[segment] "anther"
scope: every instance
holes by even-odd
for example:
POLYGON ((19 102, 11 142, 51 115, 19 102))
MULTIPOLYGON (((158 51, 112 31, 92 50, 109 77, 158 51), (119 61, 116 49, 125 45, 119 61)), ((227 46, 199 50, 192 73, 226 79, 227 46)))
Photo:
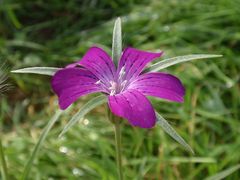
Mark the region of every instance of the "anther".
POLYGON ((121 80, 125 74, 126 73, 125 70, 125 66, 123 66, 120 71, 119 74, 119 80, 121 80))
POLYGON ((110 95, 111 96, 115 95, 116 94, 116 90, 111 90, 110 95))
POLYGON ((99 79, 96 83, 95 81, 95 84, 100 84, 101 82, 99 79))
POLYGON ((124 80, 121 84, 121 93, 123 91, 127 83, 127 80, 124 80))
POLYGON ((110 81, 110 85, 112 85, 108 88, 110 91, 110 95, 115 95, 116 94, 117 84, 116 82, 112 81, 110 81))

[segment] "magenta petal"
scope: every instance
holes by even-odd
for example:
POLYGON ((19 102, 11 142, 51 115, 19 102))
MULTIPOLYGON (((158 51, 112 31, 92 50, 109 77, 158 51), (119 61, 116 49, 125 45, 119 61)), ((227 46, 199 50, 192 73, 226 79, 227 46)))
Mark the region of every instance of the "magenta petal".
POLYGON ((138 126, 142 128, 152 128, 155 124, 156 120, 156 116, 153 108, 150 102, 144 95, 139 92, 135 90, 129 90, 117 95, 111 96, 108 97, 109 105, 110 108, 113 113, 118 116, 125 118, 134 126, 138 126))
POLYGON ((96 47, 91 47, 84 56, 81 60, 76 63, 70 65, 67 67, 77 66, 75 65, 80 65, 92 72, 95 76, 106 84, 110 81, 114 79, 116 72, 116 70, 112 60, 111 59, 111 58, 105 51, 100 48, 96 47))
POLYGON ((145 95, 154 96, 172 101, 179 102, 183 102, 184 100, 185 90, 180 80, 176 77, 172 75, 165 73, 160 73, 156 72, 158 73, 148 73, 140 75, 129 87, 129 89, 137 89, 137 90, 145 95))
POLYGON ((161 56, 163 52, 157 53, 148 52, 132 48, 131 49, 130 47, 125 49, 119 63, 118 70, 119 73, 124 66, 126 74, 125 77, 125 79, 129 79, 128 80, 137 76, 140 74, 146 65, 148 63, 161 56))
POLYGON ((98 80, 95 75, 94 75, 89 71, 85 69, 77 68, 66 68, 56 72, 52 79, 51 83, 53 91, 58 95, 59 99, 59 104, 61 109, 65 109, 69 106, 80 97, 84 95, 96 92, 104 91, 99 86, 95 84, 98 80))

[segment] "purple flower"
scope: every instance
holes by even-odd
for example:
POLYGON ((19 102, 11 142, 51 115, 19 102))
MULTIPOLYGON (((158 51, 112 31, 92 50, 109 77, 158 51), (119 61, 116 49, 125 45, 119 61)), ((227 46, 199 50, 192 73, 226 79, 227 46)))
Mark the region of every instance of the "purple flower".
POLYGON ((92 93, 101 92, 108 96, 108 105, 113 114, 127 119, 131 125, 143 128, 151 128, 155 125, 156 119, 155 111, 150 102, 145 96, 153 96, 177 102, 183 102, 183 97, 185 93, 184 87, 178 78, 172 75, 165 73, 154 72, 146 73, 141 73, 147 64, 162 55, 162 52, 158 53, 147 52, 131 48, 126 48, 123 53, 119 62, 117 70, 110 56, 103 50, 97 47, 91 47, 81 60, 73 64, 68 65, 67 67, 56 72, 51 81, 52 87, 54 91, 59 97, 59 104, 61 109, 65 109, 82 96, 92 93))

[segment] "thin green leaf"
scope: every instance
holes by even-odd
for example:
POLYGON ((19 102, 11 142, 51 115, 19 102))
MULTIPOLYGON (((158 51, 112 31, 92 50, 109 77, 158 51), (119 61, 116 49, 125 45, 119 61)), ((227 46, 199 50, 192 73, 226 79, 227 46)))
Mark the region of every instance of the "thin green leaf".
POLYGON ((10 71, 13 73, 25 73, 38 74, 52 76, 59 70, 63 69, 62 68, 48 67, 28 67, 30 68, 26 68, 10 71))
POLYGON ((167 133, 174 139, 179 143, 187 150, 191 152, 193 155, 194 153, 194 151, 192 149, 185 141, 172 127, 160 114, 156 112, 157 118, 157 124, 159 124, 163 129, 166 133, 167 133))
POLYGON ((118 18, 117 19, 115 22, 113 30, 112 48, 112 57, 113 61, 116 66, 118 65, 118 62, 120 59, 122 51, 122 35, 121 24, 121 20, 122 19, 118 18))
POLYGON ((150 66, 150 67, 145 70, 147 71, 156 72, 160 70, 176 64, 189 61, 200 59, 204 59, 213 58, 222 57, 222 55, 218 55, 204 54, 192 54, 194 55, 189 55, 176 57, 163 60, 150 66))
POLYGON ((74 115, 67 124, 64 128, 62 132, 60 133, 59 137, 63 136, 68 130, 80 120, 89 112, 93 109, 102 104, 108 101, 107 100, 107 99, 105 95, 102 95, 98 96, 94 98, 89 101, 74 115))
POLYGON ((43 131, 36 145, 35 146, 33 151, 30 157, 30 158, 24 168, 24 170, 23 175, 21 179, 24 180, 26 180, 33 165, 34 160, 36 157, 39 150, 46 138, 50 130, 63 112, 64 111, 58 110, 60 111, 57 111, 50 121, 49 121, 47 125, 43 131))
POLYGON ((18 29, 19 29, 23 26, 22 25, 18 19, 13 9, 12 7, 11 9, 10 5, 7 9, 6 7, 6 11, 9 18, 14 26, 18 29))
POLYGON ((173 163, 216 163, 216 159, 209 157, 172 157, 167 161, 169 161, 173 163))
MULTIPOLYGON (((163 160, 164 162, 176 164, 183 163, 201 163, 208 164, 206 163, 212 164, 210 163, 215 163, 217 162, 216 159, 209 157, 185 157, 173 156, 163 160)), ((126 163, 126 165, 138 165, 142 163, 143 163, 144 159, 143 157, 139 158, 133 158, 129 160, 126 163)), ((159 158, 154 156, 150 157, 147 157, 147 162, 150 163, 155 163, 159 162, 159 158)))
POLYGON ((8 180, 8 175, 7 164, 5 158, 5 156, 1 140, 0 138, 0 162, 1 162, 0 166, 2 178, 4 180, 8 180))
POLYGON ((220 180, 225 178, 239 169, 240 169, 240 164, 236 165, 232 167, 222 171, 212 176, 206 178, 205 180, 220 180))
POLYGON ((12 86, 6 82, 8 78, 9 67, 5 64, 7 63, 5 62, 1 65, 0 66, 0 96, 5 92, 10 89, 11 89, 12 86))
POLYGON ((39 50, 44 50, 46 49, 43 45, 28 41, 16 40, 8 40, 10 41, 6 41, 6 46, 12 46, 23 47, 39 50))

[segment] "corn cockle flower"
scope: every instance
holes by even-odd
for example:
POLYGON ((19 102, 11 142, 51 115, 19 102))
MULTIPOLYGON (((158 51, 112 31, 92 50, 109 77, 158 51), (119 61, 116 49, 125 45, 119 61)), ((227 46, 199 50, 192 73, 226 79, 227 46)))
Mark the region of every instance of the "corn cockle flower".
MULTIPOLYGON (((15 70, 11 72, 18 73, 29 73, 53 76, 51 83, 54 92, 58 95, 60 108, 64 110, 82 96, 93 93, 99 92, 105 94, 95 97, 82 106, 80 110, 72 116, 70 120, 66 125, 60 135, 61 136, 72 126, 86 115, 90 111, 96 107, 108 101, 109 108, 114 115, 109 112, 109 120, 114 123, 116 148, 116 156, 119 178, 121 180, 123 179, 121 152, 121 139, 120 122, 118 116, 127 119, 131 125, 143 128, 150 128, 154 126, 157 120, 162 129, 178 142, 187 150, 193 153, 192 149, 184 140, 159 113, 155 112, 150 102, 146 96, 153 96, 171 101, 179 102, 183 102, 183 98, 185 93, 184 87, 178 78, 170 74, 157 72, 160 70, 176 64, 197 59, 201 59, 221 57, 221 55, 195 54, 171 58, 155 63, 143 71, 146 65, 162 55, 162 52, 158 53, 147 52, 131 48, 126 48, 122 53, 122 42, 121 21, 119 17, 115 22, 113 33, 112 54, 113 60, 103 49, 96 47, 91 47, 81 60, 75 63, 71 64, 64 68, 48 67, 32 67, 15 70)), ((22 179, 27 179, 31 168, 37 153, 48 133, 63 112, 59 110, 49 122, 43 132, 29 160, 24 169, 24 173, 22 179)))
POLYGON ((98 47, 91 47, 81 60, 75 63, 71 64, 55 73, 52 79, 51 84, 54 91, 59 96, 59 104, 61 109, 65 109, 82 96, 93 93, 102 92, 108 96, 108 104, 112 113, 128 120, 131 125, 143 128, 151 128, 155 125, 156 117, 154 109, 146 96, 153 96, 171 101, 179 102, 183 102, 183 97, 185 93, 184 87, 178 78, 170 74, 157 72, 142 73, 145 67, 148 63, 161 56, 163 52, 157 53, 147 52, 128 47, 124 50, 121 57, 117 69, 115 66, 110 56, 105 51, 98 47))

